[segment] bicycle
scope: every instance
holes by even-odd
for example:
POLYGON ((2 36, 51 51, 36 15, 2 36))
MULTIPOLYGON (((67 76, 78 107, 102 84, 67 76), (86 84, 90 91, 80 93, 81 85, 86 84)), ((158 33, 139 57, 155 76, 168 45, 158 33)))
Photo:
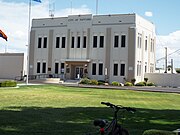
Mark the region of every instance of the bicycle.
MULTIPOLYGON (((118 121, 117 114, 119 111, 120 110, 126 111, 134 113, 136 110, 133 108, 128 107, 124 107, 120 105, 115 105, 111 103, 107 102, 101 102, 101 104, 105 105, 113 109, 114 111, 114 115, 112 120, 108 125, 108 121, 102 119, 94 120, 94 126, 99 126, 100 128, 100 129, 97 134, 101 133, 99 134, 102 135, 129 135, 129 134, 128 130, 122 127, 123 126, 119 124, 118 121)), ((91 134, 85 134, 88 135, 93 135, 91 134)))

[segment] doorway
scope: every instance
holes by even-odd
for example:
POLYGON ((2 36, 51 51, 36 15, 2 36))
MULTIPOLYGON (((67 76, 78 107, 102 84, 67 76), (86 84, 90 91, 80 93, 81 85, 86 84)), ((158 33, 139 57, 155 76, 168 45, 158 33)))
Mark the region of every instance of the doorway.
POLYGON ((83 69, 84 71, 83 67, 75 67, 75 79, 79 79, 83 77, 83 69))

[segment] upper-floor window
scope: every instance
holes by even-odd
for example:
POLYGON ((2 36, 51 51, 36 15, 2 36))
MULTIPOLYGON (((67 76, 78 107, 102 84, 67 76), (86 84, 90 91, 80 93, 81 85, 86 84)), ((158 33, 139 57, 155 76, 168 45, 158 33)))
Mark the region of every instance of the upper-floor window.
POLYGON ((59 48, 60 46, 60 37, 56 37, 56 48, 59 48))
POLYGON ((155 40, 151 39, 151 47, 150 51, 153 52, 154 52, 154 41, 155 40))
POLYGON ((142 34, 138 33, 138 48, 141 48, 142 44, 142 34))
POLYGON ((74 39, 76 38, 72 37, 71 44, 71 48, 74 48, 74 39))
POLYGON ((97 48, 97 36, 93 36, 93 48, 97 48))
POLYGON ((38 39, 38 48, 41 48, 42 42, 42 38, 40 36, 38 39))
POLYGON ((66 41, 66 37, 62 37, 62 43, 61 47, 64 48, 65 48, 66 41))
POLYGON ((99 47, 102 48, 104 47, 104 36, 100 36, 100 43, 99 47))
POLYGON ((47 37, 44 37, 43 48, 47 48, 47 37))
POLYGON ((119 45, 119 36, 117 35, 115 36, 114 37, 114 46, 116 49, 119 45))
POLYGON ((80 36, 78 36, 77 39, 77 48, 80 48, 80 36))
POLYGON ((87 37, 85 35, 83 38, 83 48, 86 48, 87 37))
POLYGON ((147 38, 146 36, 145 43, 145 51, 147 51, 148 47, 147 42, 147 38))
POLYGON ((126 45, 126 35, 122 35, 121 38, 121 47, 125 47, 126 45))

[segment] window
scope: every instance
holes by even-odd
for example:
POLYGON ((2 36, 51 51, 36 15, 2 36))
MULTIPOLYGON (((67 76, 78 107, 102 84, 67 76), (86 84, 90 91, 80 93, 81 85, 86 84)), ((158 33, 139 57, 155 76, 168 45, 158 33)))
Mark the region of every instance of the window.
POLYGON ((121 37, 121 47, 125 47, 126 45, 126 37, 127 36, 123 35, 121 37))
POLYGON ((74 48, 74 39, 76 38, 72 37, 71 46, 71 48, 74 48))
POLYGON ((114 68, 113 75, 116 76, 118 75, 118 64, 114 64, 114 68))
POLYGON ((38 48, 41 48, 42 40, 42 38, 40 36, 38 39, 38 48))
POLYGON ((98 47, 103 48, 104 46, 104 36, 100 36, 100 46, 98 47))
POLYGON ((60 37, 56 37, 56 48, 59 48, 60 41, 60 37))
POLYGON ((151 47, 150 51, 153 52, 154 52, 154 41, 155 40, 151 39, 151 47))
POLYGON ((44 37, 44 41, 43 48, 47 48, 47 37, 44 37))
POLYGON ((99 65, 99 75, 103 75, 103 64, 101 62, 99 65))
POLYGON ((96 63, 93 63, 92 66, 92 75, 96 75, 96 63))
POLYGON ((40 64, 41 66, 40 62, 37 62, 37 73, 40 73, 40 64))
POLYGON ((97 36, 93 36, 93 48, 97 48, 97 36))
POLYGON ((78 36, 77 41, 77 48, 80 48, 80 36, 78 36))
POLYGON ((120 72, 121 70, 120 76, 125 76, 125 64, 121 64, 121 67, 120 72))
POLYGON ((62 63, 61 64, 61 72, 63 75, 64 71, 64 65, 66 64, 62 63))
POLYGON ((138 48, 141 48, 141 45, 142 41, 141 43, 142 39, 142 36, 139 32, 138 35, 138 48))
POLYGON ((59 63, 55 63, 55 74, 58 74, 59 72, 59 63))
POLYGON ((145 41, 145 51, 147 51, 147 38, 145 41))
POLYGON ((147 71, 147 65, 145 65, 145 74, 147 71))
POLYGON ((46 63, 45 62, 41 63, 43 64, 42 67, 42 73, 46 73, 46 63))
POLYGON ((83 48, 86 48, 86 38, 87 40, 86 36, 84 36, 83 41, 83 48))
POLYGON ((116 49, 119 45, 119 36, 114 36, 114 46, 116 49))
POLYGON ((62 37, 62 48, 65 48, 65 45, 66 37, 62 37))
POLYGON ((137 68, 137 76, 141 76, 141 61, 138 61, 137 68))

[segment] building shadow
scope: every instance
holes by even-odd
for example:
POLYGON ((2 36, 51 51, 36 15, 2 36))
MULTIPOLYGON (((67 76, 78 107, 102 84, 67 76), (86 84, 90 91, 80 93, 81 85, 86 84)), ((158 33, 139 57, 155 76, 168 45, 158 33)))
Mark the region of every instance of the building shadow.
MULTIPOLYGON (((88 132, 96 131, 98 129, 93 126, 93 120, 96 119, 103 118, 109 120, 111 119, 113 114, 112 110, 108 108, 98 107, 79 107, 57 108, 29 107, 11 106, 13 107, 8 107, 3 110, 0 110, 0 135, 72 135, 70 134, 77 135, 83 135, 88 132)), ((171 131, 179 128, 180 122, 180 110, 162 110, 140 109, 137 108, 137 112, 133 114, 129 113, 124 113, 123 126, 129 130, 130 134, 135 135, 141 135, 144 130, 150 129, 154 129, 167 130, 171 131)))

